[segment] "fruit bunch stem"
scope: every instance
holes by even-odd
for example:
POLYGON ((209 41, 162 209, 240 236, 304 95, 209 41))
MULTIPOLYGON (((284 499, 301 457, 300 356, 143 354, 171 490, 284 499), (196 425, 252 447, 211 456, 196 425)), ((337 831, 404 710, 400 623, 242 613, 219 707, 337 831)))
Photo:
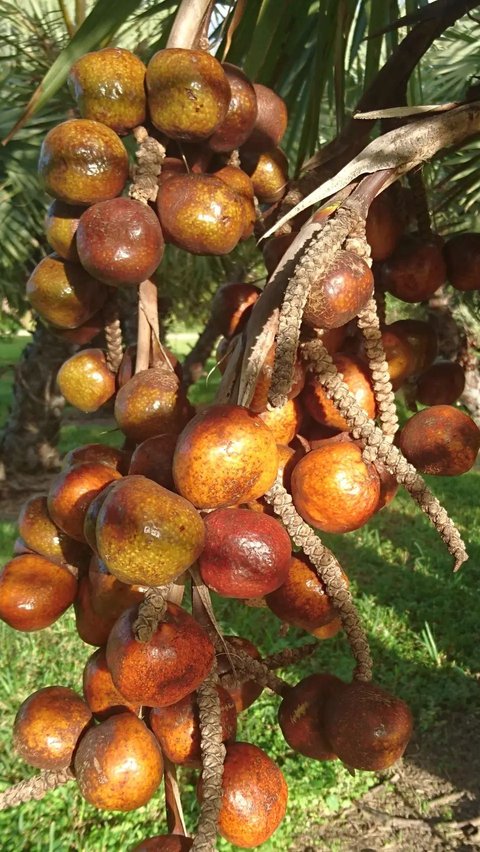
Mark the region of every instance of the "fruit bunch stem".
POLYGON ((392 442, 398 428, 398 419, 394 394, 391 382, 381 335, 380 324, 375 298, 372 297, 367 304, 360 312, 357 319, 357 323, 362 333, 372 379, 375 398, 382 431, 387 439, 392 442))
POLYGON ((0 811, 29 801, 42 799, 47 793, 68 782, 75 779, 69 768, 55 771, 49 770, 44 771, 28 779, 22 781, 4 790, 0 795, 0 811))
POLYGON ((115 373, 118 371, 123 355, 123 341, 122 332, 119 314, 115 296, 111 296, 108 300, 104 309, 104 331, 106 343, 106 355, 107 363, 111 371, 115 373))

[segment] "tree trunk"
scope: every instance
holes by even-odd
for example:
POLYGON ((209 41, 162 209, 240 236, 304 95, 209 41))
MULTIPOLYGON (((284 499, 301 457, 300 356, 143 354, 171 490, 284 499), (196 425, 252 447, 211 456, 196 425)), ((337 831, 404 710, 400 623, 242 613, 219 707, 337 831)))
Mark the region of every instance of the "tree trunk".
POLYGON ((6 481, 10 486, 19 487, 26 477, 54 471, 60 467, 60 461, 56 446, 58 441, 61 418, 65 402, 56 385, 56 375, 61 365, 77 348, 57 337, 39 322, 31 342, 26 346, 16 367, 11 405, 7 421, 0 433, 0 480, 6 481))

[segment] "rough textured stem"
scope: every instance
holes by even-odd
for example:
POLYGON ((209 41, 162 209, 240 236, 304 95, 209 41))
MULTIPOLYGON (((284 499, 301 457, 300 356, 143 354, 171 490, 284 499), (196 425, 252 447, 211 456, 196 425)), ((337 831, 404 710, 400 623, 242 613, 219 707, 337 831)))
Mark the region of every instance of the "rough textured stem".
POLYGON ((429 240, 432 235, 431 220, 425 186, 423 177, 422 168, 411 171, 407 176, 408 183, 412 192, 418 233, 422 239, 429 240))
POLYGON ((386 313, 386 295, 384 291, 375 289, 373 296, 374 300, 375 298, 377 316, 379 320, 380 326, 384 326, 387 322, 386 313))
POLYGON ((155 139, 149 136, 147 130, 142 126, 138 126, 132 131, 139 146, 136 152, 137 163, 132 167, 132 178, 133 182, 129 190, 129 196, 134 199, 146 204, 150 201, 155 201, 158 193, 158 179, 165 154, 165 148, 155 139))
MULTIPOLYGON (((284 680, 273 674, 264 662, 252 658, 249 654, 229 643, 228 637, 224 637, 229 649, 229 655, 237 673, 248 676, 248 678, 254 680, 265 688, 268 688, 282 697, 290 687, 284 680)), ((218 649, 223 651, 223 647, 218 649)), ((237 680, 233 675, 233 680, 237 680)))
POLYGON ((362 627, 353 599, 344 579, 340 564, 334 555, 321 541, 308 524, 304 522, 294 508, 292 499, 279 478, 265 496, 266 501, 271 504, 294 542, 308 556, 326 587, 327 592, 339 614, 356 663, 354 679, 368 681, 372 678, 372 660, 367 638, 362 627))
POLYGON ((221 718, 220 701, 217 688, 217 675, 215 662, 212 670, 197 690, 197 699, 199 710, 202 762, 202 804, 197 829, 192 848, 196 852, 212 852, 215 848, 218 819, 221 804, 222 790, 223 767, 226 750, 221 738, 221 718))
POLYGON ((375 300, 373 296, 359 314, 357 320, 358 327, 361 329, 372 378, 374 392, 381 428, 388 440, 392 441, 398 428, 398 419, 394 395, 383 345, 377 308, 375 300))
POLYGON ((166 598, 170 590, 170 585, 163 585, 165 586, 153 587, 146 591, 144 599, 139 605, 137 618, 133 625, 134 634, 137 641, 144 643, 150 641, 166 612, 167 602, 166 598))
POLYGON ((117 372, 123 357, 123 341, 119 310, 117 306, 115 296, 111 296, 104 309, 104 329, 107 351, 106 356, 108 365, 111 371, 115 373, 117 372))
POLYGON ((49 792, 66 783, 75 779, 71 771, 68 767, 67 769, 52 771, 50 770, 44 771, 33 777, 22 781, 3 791, 0 795, 0 810, 2 810, 19 805, 32 800, 40 800, 49 792))
POLYGON ((318 648, 318 642, 310 642, 302 645, 296 648, 287 648, 279 652, 269 655, 263 659, 264 665, 271 669, 282 668, 296 663, 301 661, 315 652, 318 648))
POLYGON ((398 482, 404 485, 415 501, 430 519, 455 560, 454 571, 458 570, 468 557, 464 543, 457 529, 445 510, 431 492, 422 478, 412 466, 361 408, 340 378, 331 357, 320 339, 303 344, 303 351, 310 368, 314 370, 317 377, 324 387, 326 393, 346 420, 354 438, 364 441, 364 457, 373 462, 377 457, 396 478, 398 482))

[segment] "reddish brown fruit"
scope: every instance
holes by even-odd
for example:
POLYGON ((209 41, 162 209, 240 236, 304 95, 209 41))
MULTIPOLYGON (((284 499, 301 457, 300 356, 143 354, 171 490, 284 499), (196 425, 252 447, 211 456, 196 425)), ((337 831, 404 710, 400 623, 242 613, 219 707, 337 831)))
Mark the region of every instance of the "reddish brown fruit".
POLYGON ((75 448, 66 453, 63 459, 63 468, 70 467, 82 462, 92 462, 104 464, 123 474, 127 472, 128 464, 128 454, 124 451, 105 444, 100 444, 92 443, 75 448))
POLYGON ((93 611, 113 624, 116 619, 128 608, 140 604, 144 597, 147 586, 136 585, 123 583, 110 573, 105 565, 97 556, 93 556, 90 562, 88 574, 89 578, 93 611))
POLYGON ((161 184, 156 201, 158 214, 165 240, 193 254, 210 255, 221 255, 230 253, 242 237, 245 225, 244 204, 240 197, 221 180, 209 175, 190 174, 173 177, 161 184))
POLYGON ((419 402, 425 405, 451 405, 460 399, 465 387, 465 372, 459 363, 448 361, 440 361, 430 366, 418 379, 416 390, 416 397, 419 402))
POLYGON ((149 438, 138 445, 132 456, 129 471, 129 475, 142 475, 170 490, 174 488, 172 468, 173 462, 173 457, 177 439, 175 435, 162 434, 149 438))
POLYGON ((285 815, 288 795, 288 788, 281 770, 260 748, 248 743, 240 742, 227 745, 222 784, 223 792, 218 825, 219 834, 231 843, 242 848, 253 848, 263 843, 275 832, 285 815))
POLYGON ((112 627, 115 622, 115 618, 100 616, 93 610, 92 601, 92 593, 88 575, 80 579, 78 587, 78 592, 77 597, 74 603, 76 627, 78 634, 82 640, 89 645, 98 646, 105 645, 112 627))
MULTIPOLYGON (((370 418, 375 418, 376 403, 368 369, 360 358, 339 353, 333 356, 333 360, 338 372, 343 376, 343 380, 355 397, 358 405, 364 409, 370 418)), ((334 404, 328 397, 320 382, 312 376, 308 378, 301 399, 310 415, 319 423, 333 429, 348 431, 348 424, 339 412, 334 404)))
POLYGON ((292 474, 292 496, 295 507, 304 520, 316 528, 326 532, 337 533, 349 532, 364 525, 376 511, 380 493, 380 482, 378 474, 374 466, 363 461, 361 448, 352 443, 336 443, 310 452, 299 461, 292 474))
POLYGON ((48 209, 45 224, 45 235, 48 242, 51 247, 61 258, 78 263, 79 261, 76 245, 76 231, 78 227, 80 217, 86 209, 81 206, 74 206, 66 204, 62 201, 54 200, 48 209))
POLYGON ((90 731, 83 737, 76 752, 74 764, 75 774, 80 793, 88 802, 96 807, 108 810, 131 811, 147 803, 160 785, 163 775, 163 762, 162 755, 154 736, 140 719, 130 712, 112 716, 90 731))
POLYGON ((289 537, 279 522, 265 515, 259 514, 246 509, 219 509, 207 515, 205 519, 206 538, 204 550, 200 556, 199 563, 202 579, 212 589, 225 597, 244 598, 259 597, 277 588, 286 578, 291 557, 291 546, 289 537))
POLYGON ((34 496, 25 502, 21 509, 18 520, 18 527, 20 535, 23 539, 27 548, 54 562, 61 564, 63 563, 76 564, 84 556, 84 548, 77 542, 67 536, 53 523, 48 512, 47 498, 43 496, 34 496))
POLYGON ((437 289, 446 282, 446 267, 442 252, 442 248, 437 238, 426 241, 414 235, 409 235, 403 238, 390 258, 383 263, 380 274, 382 286, 397 298, 409 303, 424 301, 430 298, 437 289))
POLYGON ((279 201, 285 194, 288 181, 288 161, 284 153, 278 147, 261 153, 244 153, 241 158, 242 169, 248 174, 252 182, 254 193, 260 202, 267 203, 273 203, 279 201))
MULTIPOLYGON (((276 346, 274 342, 269 350, 259 373, 255 389, 249 408, 256 413, 266 412, 268 401, 268 397, 274 366, 276 346)), ((287 427, 286 435, 290 433, 291 425, 295 421, 295 435, 299 427, 299 423, 304 418, 301 408, 287 407, 280 418, 280 423, 275 419, 281 415, 280 409, 273 417, 273 427, 268 419, 262 418, 275 433, 275 429, 282 421, 287 427)), ((291 388, 288 394, 289 401, 298 396, 305 384, 306 376, 302 361, 298 358, 295 362, 291 388)), ((285 434, 282 434, 282 441, 277 437, 277 443, 289 443, 294 436, 285 441, 285 434)), ((285 433, 284 428, 281 432, 285 433)))
POLYGON ((96 537, 98 552, 110 572, 123 582, 153 586, 167 583, 173 580, 194 563, 204 547, 204 523, 192 504, 180 496, 166 489, 143 476, 128 476, 108 494, 99 511, 96 528, 96 537))
POLYGON ((274 435, 258 416, 239 406, 227 405, 214 405, 194 417, 179 436, 174 458, 173 468, 174 480, 179 492, 199 508, 220 508, 252 500, 263 495, 274 483, 278 467, 278 453, 274 435))
POLYGON ((244 324, 250 313, 251 308, 255 303, 261 293, 260 289, 253 284, 245 283, 234 283, 221 286, 212 300, 211 311, 212 321, 218 329, 218 333, 228 338, 239 332, 243 328, 244 324))
POLYGON ((257 116, 257 100, 254 87, 240 68, 229 63, 223 63, 223 68, 230 86, 231 94, 226 116, 208 141, 208 145, 214 152, 227 152, 240 147, 245 142, 252 132, 257 116))
POLYGON ((299 553, 292 557, 290 562, 287 576, 282 585, 270 594, 266 595, 266 603, 275 615, 283 621, 296 627, 309 631, 322 627, 335 619, 338 615, 330 597, 326 593, 325 587, 307 556, 299 553))
POLYGON ((341 618, 337 617, 327 624, 319 628, 317 628, 309 632, 319 640, 324 640, 332 638, 338 634, 342 629, 342 625, 341 618))
POLYGON ((471 469, 475 462, 480 446, 480 430, 475 423, 466 413, 455 407, 447 405, 435 405, 416 414, 408 420, 400 431, 399 440, 400 449, 410 463, 414 465, 420 472, 443 476, 461 475, 471 469))
POLYGON ((336 756, 325 736, 323 720, 323 713, 326 701, 334 692, 337 686, 343 682, 335 676, 328 673, 320 673, 306 677, 289 690, 282 700, 278 713, 279 724, 286 741, 291 748, 303 755, 318 760, 333 760, 336 756))
POLYGON ((342 251, 337 254, 334 266, 326 275, 315 280, 308 297, 303 317, 305 323, 316 328, 329 329, 340 327, 353 319, 366 304, 372 295, 374 282, 372 273, 365 261, 352 251, 342 251))
POLYGON ((92 276, 106 284, 113 286, 137 285, 151 277, 159 265, 164 251, 164 241, 158 218, 149 206, 130 198, 115 198, 92 206, 82 214, 76 235, 77 249, 81 264, 92 276))
POLYGON ((115 394, 115 376, 108 367, 105 355, 101 349, 85 349, 72 356, 63 363, 57 375, 58 386, 62 394, 71 405, 86 413, 95 412, 115 394))
POLYGON ((15 557, 4 566, 0 574, 0 618, 10 626, 21 631, 28 632, 43 629, 53 624, 74 601, 77 589, 77 581, 74 575, 65 567, 34 553, 27 553, 15 557))
POLYGON ((128 156, 125 148, 115 132, 99 122, 85 119, 73 119, 64 122, 50 130, 42 143, 38 168, 40 179, 46 191, 52 196, 69 204, 80 204, 87 205, 113 198, 121 193, 128 178, 128 156))
MULTIPOLYGON (((170 761, 176 764, 197 767, 201 767, 200 729, 199 712, 196 693, 191 693, 180 701, 167 707, 156 707, 151 710, 149 717, 149 725, 157 738, 164 754, 170 761)), ((222 741, 226 742, 235 739, 237 723, 237 714, 234 702, 230 695, 220 684, 217 688, 220 705, 222 741)))
POLYGON ((393 696, 373 683, 355 681, 351 683, 339 683, 328 696, 323 711, 324 729, 328 741, 339 758, 348 766, 355 769, 378 770, 389 767, 401 757, 409 741, 412 732, 413 722, 411 713, 405 702, 393 696))
POLYGON ((52 332, 66 341, 82 346, 91 342, 104 331, 105 323, 103 312, 99 311, 91 318, 77 328, 71 329, 59 329, 52 326, 52 332))
POLYGON ((276 444, 289 444, 301 429, 304 412, 299 399, 288 399, 285 404, 259 413, 259 416, 272 432, 275 438, 276 444))
POLYGON ((85 542, 83 528, 86 514, 89 504, 105 485, 114 480, 121 479, 121 474, 104 464, 92 462, 81 462, 61 471, 52 481, 47 499, 49 514, 56 525, 68 535, 80 542, 85 542))
POLYGON ((480 289, 480 234, 476 233, 457 234, 447 240, 444 249, 444 254, 447 266, 447 278, 451 285, 461 292, 472 291, 480 289))
POLYGON ((390 379, 394 390, 397 390, 414 371, 416 361, 415 354, 411 345, 405 337, 398 333, 390 326, 386 326, 382 332, 382 342, 389 371, 390 379))
POLYGON ((146 79, 149 109, 153 124, 171 139, 195 142, 204 140, 211 136, 226 118, 231 95, 228 79, 219 61, 205 51, 171 48, 161 50, 154 55, 148 64, 146 79))
POLYGON ((379 501, 377 505, 376 511, 378 511, 390 504, 390 503, 394 498, 399 488, 399 484, 395 476, 388 471, 380 460, 376 459, 374 463, 374 466, 380 478, 380 492, 379 501))
POLYGON ((114 684, 129 701, 149 706, 166 706, 176 703, 199 687, 211 669, 214 657, 214 648, 206 632, 186 611, 169 602, 165 619, 160 622, 152 638, 147 642, 137 642, 133 630, 133 624, 137 617, 137 607, 133 607, 122 614, 114 625, 109 637, 106 651, 108 664, 114 684))
POLYGON ((107 289, 89 275, 81 266, 62 259, 53 254, 45 258, 35 267, 26 285, 26 295, 32 306, 43 318, 56 327, 64 329, 76 329, 91 318, 103 305, 107 297, 107 289))
POLYGON ((190 852, 193 843, 193 839, 184 836, 171 834, 172 835, 159 835, 143 840, 130 851, 132 852, 190 852))
POLYGON ((403 230, 403 223, 390 195, 383 193, 374 199, 369 209, 366 221, 366 237, 371 249, 371 256, 374 261, 383 261, 393 253, 401 237, 403 230))
POLYGON ((257 101, 257 117, 253 129, 244 146, 244 150, 263 151, 279 145, 287 128, 288 114, 284 100, 271 89, 261 84, 253 84, 257 101))
POLYGON ((406 340, 413 350, 415 361, 413 373, 421 373, 427 369, 434 360, 438 352, 438 340, 437 335, 433 327, 426 322, 419 320, 409 319, 395 321, 388 329, 402 339, 406 340))
MULTIPOLYGON (((238 674, 234 676, 232 670, 230 661, 225 653, 219 653, 217 656, 217 667, 221 683, 231 696, 234 702, 237 714, 250 707, 263 691, 263 687, 254 680, 242 679, 238 674)), ((235 666, 235 649, 239 649, 256 660, 261 660, 261 656, 255 645, 246 638, 234 636, 228 636, 228 643, 229 655, 235 666)))
POLYGON ((130 440, 136 443, 142 442, 149 438, 164 434, 177 435, 188 421, 190 412, 187 400, 180 387, 178 377, 172 372, 163 367, 153 368, 136 373, 118 392, 115 400, 114 415, 119 427, 130 440))
POLYGON ((139 705, 130 704, 114 685, 106 661, 105 648, 99 648, 88 659, 83 672, 83 694, 89 708, 97 720, 102 721, 109 717, 129 710, 137 714, 140 709, 139 705))
POLYGON ((15 719, 13 733, 14 746, 21 758, 31 765, 44 770, 57 770, 65 768, 71 764, 76 746, 80 738, 92 721, 92 715, 86 703, 73 690, 60 686, 51 686, 39 690, 31 695, 21 704, 15 719))

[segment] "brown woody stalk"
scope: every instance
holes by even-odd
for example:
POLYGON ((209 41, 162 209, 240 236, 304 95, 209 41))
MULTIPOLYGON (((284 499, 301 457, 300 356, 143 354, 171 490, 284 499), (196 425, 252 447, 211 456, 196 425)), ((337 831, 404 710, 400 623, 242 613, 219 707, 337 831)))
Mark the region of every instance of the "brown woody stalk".
POLYGON ((308 642, 296 648, 288 648, 268 656, 263 659, 263 664, 270 669, 282 668, 296 663, 303 660, 315 652, 318 648, 318 642, 308 642))
MULTIPOLYGON (((260 661, 253 658, 247 653, 241 649, 229 643, 228 637, 224 637, 227 644, 230 656, 235 669, 236 673, 248 676, 248 679, 254 680, 260 685, 269 689, 282 697, 289 688, 289 684, 281 678, 274 674, 267 666, 264 661, 260 661)), ((234 674, 232 678, 232 683, 237 682, 234 674)))
POLYGON ((445 510, 431 492, 414 467, 406 461, 399 449, 395 447, 358 404, 354 396, 349 391, 347 386, 341 379, 331 357, 325 348, 319 335, 314 341, 306 342, 302 348, 307 363, 322 384, 328 397, 333 401, 338 410, 346 420, 354 437, 364 442, 364 458, 370 462, 378 458, 396 478, 398 482, 404 485, 415 501, 430 519, 455 560, 454 568, 456 572, 468 557, 464 543, 456 527, 445 510))
POLYGON ((50 770, 44 771, 28 779, 22 781, 4 790, 0 795, 0 810, 2 810, 19 805, 32 800, 40 800, 49 792, 66 783, 74 779, 71 769, 67 769, 52 771, 50 770))
POLYGON ((114 294, 108 300, 103 312, 104 318, 104 331, 107 351, 106 354, 107 363, 111 371, 115 373, 117 372, 123 357, 123 340, 119 312, 114 294))
POLYGON ((134 635, 136 640, 142 643, 150 641, 156 630, 160 621, 163 619, 167 608, 167 597, 170 590, 170 585, 149 588, 146 592, 143 600, 138 607, 138 614, 133 626, 134 635))
POLYGON ((325 585, 327 592, 339 614, 356 663, 354 679, 368 681, 372 678, 372 660, 368 643, 350 592, 346 584, 340 564, 334 555, 321 541, 309 525, 305 523, 294 508, 292 499, 279 477, 264 498, 272 505, 293 541, 307 555, 317 571, 320 578, 325 585))
POLYGON ((372 379, 374 393, 378 415, 382 431, 388 439, 392 442, 398 428, 398 419, 394 395, 382 340, 379 318, 375 298, 372 297, 367 304, 360 312, 357 319, 357 324, 362 333, 372 379))

